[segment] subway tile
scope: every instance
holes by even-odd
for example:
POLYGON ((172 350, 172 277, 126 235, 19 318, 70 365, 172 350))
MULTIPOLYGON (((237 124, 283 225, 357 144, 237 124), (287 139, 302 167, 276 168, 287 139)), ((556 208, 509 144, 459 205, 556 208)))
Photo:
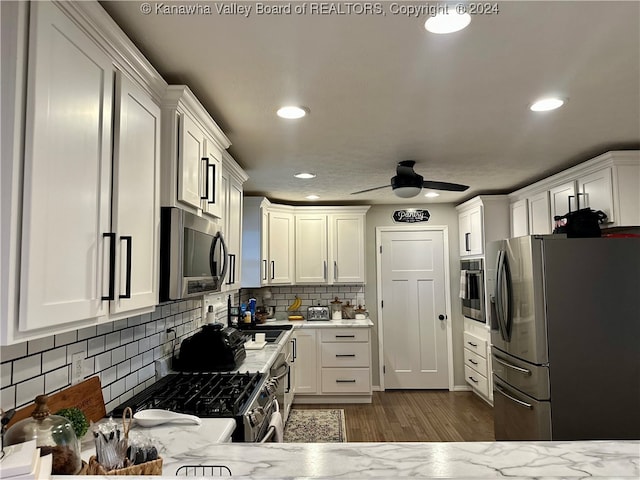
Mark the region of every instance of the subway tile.
POLYGON ((133 397, 133 390, 129 390, 131 391, 127 391, 120 396, 119 399, 120 403, 122 403, 126 402, 131 398, 133 397))
POLYGON ((4 388, 12 384, 12 362, 7 362, 0 365, 0 388, 4 388))
POLYGON ((154 357, 154 361, 162 357, 163 356, 162 347, 158 347, 160 346, 156 347, 155 347, 153 351, 154 357))
POLYGON ((91 326, 78 330, 78 341, 83 340, 94 337, 97 335, 97 327, 95 326, 91 326))
POLYGON ((122 330, 126 328, 127 328, 127 319, 125 318, 126 319, 122 319, 115 321, 113 327, 113 331, 122 330))
POLYGON ((159 319, 156 323, 156 332, 161 332, 165 331, 165 319, 159 319))
POLYGON ((132 394, 137 395, 142 392, 146 388, 143 382, 142 384, 138 384, 134 389, 132 394))
POLYGON ((143 353, 143 357, 142 361, 143 365, 147 365, 153 362, 154 360, 153 354, 153 350, 148 350, 143 353))
POLYGON ((88 356, 94 356, 105 351, 105 336, 99 336, 101 337, 92 338, 88 340, 88 356))
POLYGON ((83 377, 87 378, 91 376, 95 373, 95 357, 84 358, 82 365, 82 369, 83 377))
POLYGON ((175 327, 175 317, 173 316, 169 316, 171 317, 165 318, 165 329, 170 329, 175 327))
POLYGON ((54 347, 54 336, 49 336, 27 342, 28 347, 27 350, 28 350, 27 354, 30 355, 48 350, 54 347))
POLYGON ((175 315, 181 312, 180 307, 178 303, 175 302, 170 305, 171 310, 170 310, 172 315, 175 315))
POLYGON ((113 332, 113 322, 107 322, 105 323, 99 324, 97 327, 97 335, 104 335, 113 332))
POLYGON ((142 368, 143 364, 142 362, 143 358, 144 357, 140 354, 135 356, 131 358, 130 363, 131 361, 131 371, 137 371, 142 368))
POLYGON ((143 323, 147 323, 151 321, 151 314, 149 313, 145 313, 147 314, 143 314, 140 316, 142 324, 143 323))
POLYGON ((167 317, 171 315, 171 306, 170 304, 166 304, 161 307, 162 314, 160 315, 163 317, 167 317))
POLYGON ((112 398, 121 396, 125 391, 125 387, 126 383, 124 378, 122 378, 111 384, 111 396, 112 398))
POLYGON ((42 356, 42 366, 44 372, 50 371, 61 367, 66 364, 67 356, 66 351, 66 347, 62 346, 54 349, 43 353, 42 356))
POLYGON ((118 398, 112 400, 107 403, 105 403, 106 412, 108 413, 112 412, 115 408, 119 406, 121 402, 118 401, 118 398))
POLYGON ((149 338, 145 337, 145 338, 140 339, 138 343, 139 352, 145 352, 151 348, 149 338))
POLYGON ((13 377, 12 382, 16 384, 23 381, 41 374, 42 356, 41 354, 37 354, 17 360, 13 364, 13 377))
POLYGON ((133 342, 125 346, 126 350, 126 358, 129 359, 136 355, 138 355, 139 352, 138 347, 138 342, 133 342))
POLYGON ((159 334, 152 335, 154 336, 149 337, 151 347, 154 348, 158 346, 160 342, 159 340, 160 338, 159 334))
POLYGON ((133 391, 133 390, 138 384, 138 373, 139 372, 135 371, 125 378, 125 387, 127 391, 133 391))
POLYGON ((140 339, 145 337, 146 325, 142 324, 144 325, 139 325, 135 327, 134 328, 134 340, 140 340, 140 339))
POLYGON ((151 318, 152 320, 156 320, 162 317, 162 308, 156 307, 154 311, 151 314, 151 318))
POLYGON ((138 377, 140 382, 143 382, 155 376, 155 368, 153 364, 144 367, 138 371, 138 377))
POLYGON ((117 379, 117 367, 113 366, 100 373, 100 381, 102 386, 109 385, 116 381, 117 379))
POLYGON ((142 321, 140 316, 135 316, 127 319, 127 326, 130 327, 134 327, 140 325, 142 321))
POLYGON ((4 389, 0 390, 0 407, 5 411, 16 407, 16 389, 15 385, 12 385, 4 389))
MULTIPOLYGON (((105 405, 111 400, 110 391, 111 390, 109 386, 107 386, 102 388, 103 403, 105 403, 105 405)), ((107 413, 109 413, 109 410, 107 410, 107 413)))
POLYGON ((16 406, 20 407, 34 402, 36 396, 44 394, 44 376, 42 375, 16 385, 16 406))
POLYGON ((66 345, 77 342, 77 331, 71 331, 60 334, 54 336, 54 343, 56 347, 66 345))
POLYGON ((111 350, 120 346, 121 344, 121 333, 122 332, 118 331, 116 332, 110 333, 105 336, 105 350, 111 350))
POLYGON ((117 365, 117 379, 121 379, 125 377, 131 373, 131 367, 130 360, 126 360, 126 361, 121 363, 117 365))
POLYGON ((95 372, 101 372, 112 366, 112 351, 108 351, 103 353, 96 356, 95 359, 95 372))
POLYGON ((69 366, 65 366, 63 367, 45 374, 45 393, 48 394, 66 387, 70 385, 69 378, 69 366))
POLYGON ((27 342, 6 346, 3 346, 0 350, 0 358, 2 362, 13 360, 27 355, 27 342))
POLYGON ((73 355, 77 353, 83 352, 86 358, 87 344, 86 340, 84 341, 78 342, 67 346, 67 364, 72 364, 73 355))
POLYGON ((119 363, 125 360, 126 358, 126 350, 124 346, 122 346, 112 350, 112 364, 114 365, 119 363))
POLYGON ((134 338, 134 329, 135 328, 131 327, 125 329, 121 331, 121 344, 123 345, 132 342, 134 338))

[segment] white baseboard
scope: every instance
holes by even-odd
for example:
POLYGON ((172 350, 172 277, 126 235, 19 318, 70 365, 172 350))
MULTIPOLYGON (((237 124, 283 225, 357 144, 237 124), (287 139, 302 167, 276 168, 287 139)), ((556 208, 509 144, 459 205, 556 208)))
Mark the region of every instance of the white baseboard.
POLYGON ((473 391, 472 387, 469 385, 455 385, 451 391, 473 391))

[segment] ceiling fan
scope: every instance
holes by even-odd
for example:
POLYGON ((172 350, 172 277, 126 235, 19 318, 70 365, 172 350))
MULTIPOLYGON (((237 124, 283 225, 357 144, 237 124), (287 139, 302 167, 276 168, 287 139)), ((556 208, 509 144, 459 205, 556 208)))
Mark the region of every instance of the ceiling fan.
POLYGON ((391 186, 395 195, 402 198, 410 198, 418 195, 423 188, 438 190, 462 192, 468 189, 468 186, 454 183, 426 180, 420 175, 415 172, 413 168, 416 162, 412 160, 405 160, 399 162, 396 169, 397 173, 391 180, 390 185, 380 186, 351 193, 358 194, 377 190, 391 186))

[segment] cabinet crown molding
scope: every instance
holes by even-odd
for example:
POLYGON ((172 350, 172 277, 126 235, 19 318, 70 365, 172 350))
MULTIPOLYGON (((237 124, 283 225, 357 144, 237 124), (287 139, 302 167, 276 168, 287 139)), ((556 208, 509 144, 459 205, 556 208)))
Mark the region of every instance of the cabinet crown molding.
POLYGON ((474 208, 478 206, 485 206, 492 203, 498 203, 502 204, 508 201, 508 195, 479 195, 468 200, 463 203, 456 206, 456 210, 461 211, 465 211, 474 208))
POLYGON ((551 189, 557 186, 576 179, 579 176, 586 175, 598 171, 607 166, 632 165, 638 165, 640 162, 640 151, 610 151, 593 158, 536 182, 513 192, 508 195, 511 202, 519 200, 551 189))

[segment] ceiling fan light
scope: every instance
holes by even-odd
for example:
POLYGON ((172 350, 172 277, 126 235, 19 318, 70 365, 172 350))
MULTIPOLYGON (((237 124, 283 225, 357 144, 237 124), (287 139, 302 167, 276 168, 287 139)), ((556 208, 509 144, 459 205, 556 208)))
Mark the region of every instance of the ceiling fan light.
POLYGON ((424 196, 428 198, 434 198, 439 196, 440 194, 436 192, 430 191, 431 192, 427 192, 424 196))
POLYGON ((411 198, 417 196, 421 191, 421 187, 403 186, 401 187, 396 187, 393 191, 396 196, 403 198, 411 198))

